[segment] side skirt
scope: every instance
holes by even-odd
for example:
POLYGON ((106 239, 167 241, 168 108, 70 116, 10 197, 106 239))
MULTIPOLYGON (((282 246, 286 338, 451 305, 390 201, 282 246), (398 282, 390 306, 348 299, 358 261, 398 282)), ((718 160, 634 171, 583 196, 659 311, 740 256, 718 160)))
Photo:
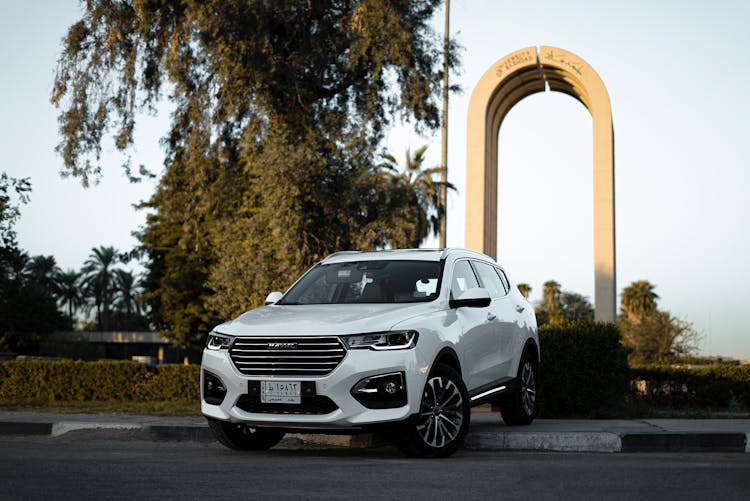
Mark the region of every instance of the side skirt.
POLYGON ((472 407, 488 403, 495 403, 505 394, 514 390, 518 384, 517 378, 503 378, 472 390, 469 392, 470 400, 470 404, 472 407))

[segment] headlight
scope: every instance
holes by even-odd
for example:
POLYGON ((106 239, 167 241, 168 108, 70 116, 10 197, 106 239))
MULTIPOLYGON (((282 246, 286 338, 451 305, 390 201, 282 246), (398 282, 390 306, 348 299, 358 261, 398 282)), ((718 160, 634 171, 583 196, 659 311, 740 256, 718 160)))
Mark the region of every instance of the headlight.
POLYGON ((406 331, 394 331, 343 336, 341 338, 349 349, 368 349, 381 351, 382 350, 400 350, 413 348, 416 344, 418 337, 418 332, 413 330, 406 331))
POLYGON ((211 332, 208 336, 206 347, 207 349, 212 350, 228 349, 231 345, 233 337, 215 332, 211 332))

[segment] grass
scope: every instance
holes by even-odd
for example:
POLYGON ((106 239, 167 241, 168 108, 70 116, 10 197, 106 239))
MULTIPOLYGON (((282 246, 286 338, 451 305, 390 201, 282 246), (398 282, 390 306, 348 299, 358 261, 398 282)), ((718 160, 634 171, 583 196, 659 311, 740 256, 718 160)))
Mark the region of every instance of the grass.
POLYGON ((22 402, 8 402, 0 401, 0 411, 71 414, 75 413, 92 414, 137 415, 172 416, 192 416, 197 417, 201 416, 200 409, 200 402, 196 399, 188 400, 150 401, 79 401, 57 402, 36 401, 22 402))

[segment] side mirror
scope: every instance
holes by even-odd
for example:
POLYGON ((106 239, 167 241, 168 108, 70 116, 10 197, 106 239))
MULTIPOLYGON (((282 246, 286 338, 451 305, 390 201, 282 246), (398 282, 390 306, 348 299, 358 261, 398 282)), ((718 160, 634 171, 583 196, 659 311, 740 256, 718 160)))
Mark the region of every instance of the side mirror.
POLYGON ((269 305, 274 304, 280 300, 282 298, 283 294, 282 292, 275 291, 270 293, 269 293, 265 300, 265 305, 269 305))
POLYGON ((468 307, 485 307, 490 305, 491 299, 489 291, 484 288, 472 288, 463 292, 456 298, 450 300, 449 304, 451 308, 468 307))

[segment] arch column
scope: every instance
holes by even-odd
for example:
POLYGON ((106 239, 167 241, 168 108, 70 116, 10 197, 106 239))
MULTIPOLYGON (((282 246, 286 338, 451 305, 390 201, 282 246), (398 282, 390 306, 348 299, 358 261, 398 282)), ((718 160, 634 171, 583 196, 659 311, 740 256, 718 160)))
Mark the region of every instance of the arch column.
POLYGON ((498 139, 500 127, 509 110, 523 98, 546 89, 566 93, 581 102, 592 115, 594 155, 594 218, 595 316, 597 321, 616 321, 614 181, 614 138, 611 109, 608 93, 600 77, 583 59, 562 49, 543 46, 521 49, 499 60, 483 75, 472 94, 469 106, 467 129, 466 246, 497 258, 497 229, 498 139))

